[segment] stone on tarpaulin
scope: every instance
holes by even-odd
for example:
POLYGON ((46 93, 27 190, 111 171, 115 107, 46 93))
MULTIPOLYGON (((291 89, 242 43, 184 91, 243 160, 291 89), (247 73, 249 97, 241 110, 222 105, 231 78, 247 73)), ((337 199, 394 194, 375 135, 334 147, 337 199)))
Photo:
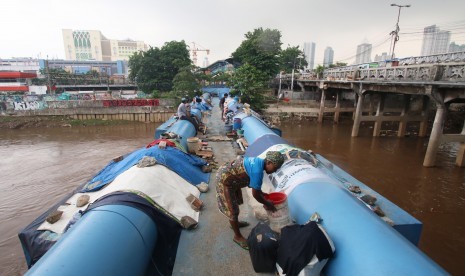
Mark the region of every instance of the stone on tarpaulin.
POLYGON ((209 189, 209 187, 207 183, 203 182, 199 183, 201 184, 196 185, 196 186, 200 192, 204 193, 208 191, 209 189))
POLYGON ((202 209, 203 203, 200 199, 191 194, 189 194, 186 198, 186 199, 190 204, 191 208, 196 211, 200 211, 202 209))
POLYGON ((143 168, 145 167, 154 166, 156 163, 156 159, 153 157, 148 156, 144 156, 137 164, 138 169, 139 168, 143 168))
POLYGON ((202 171, 202 172, 206 173, 210 173, 212 170, 212 168, 208 165, 204 165, 204 167, 203 165, 201 169, 202 171))
POLYGON ((82 195, 80 196, 79 196, 76 202, 76 207, 82 207, 88 204, 90 199, 90 196, 88 195, 82 195))
POLYGON ((196 228, 198 224, 194 219, 189 216, 183 216, 181 219, 181 224, 184 229, 186 229, 190 230, 196 228))
POLYGON ((58 221, 61 217, 63 213, 63 211, 54 210, 56 211, 53 212, 47 216, 46 221, 50 223, 51 224, 53 224, 58 221))
POLYGON ((377 198, 367 194, 360 197, 361 200, 367 204, 372 206, 376 204, 377 198))

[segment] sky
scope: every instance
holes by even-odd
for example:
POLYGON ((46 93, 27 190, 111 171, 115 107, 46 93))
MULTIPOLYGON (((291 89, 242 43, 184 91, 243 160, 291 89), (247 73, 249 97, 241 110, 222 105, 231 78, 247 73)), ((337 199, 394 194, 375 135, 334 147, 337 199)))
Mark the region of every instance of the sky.
MULTIPOLYGON (((58 59, 65 59, 62 33, 61 29, 88 30, 100 30, 106 38, 141 40, 153 47, 161 47, 165 42, 183 40, 191 46, 193 41, 202 49, 210 49, 208 59, 210 63, 227 58, 239 47, 246 33, 260 27, 280 30, 283 50, 288 46, 299 46, 302 50, 304 42, 316 42, 315 64, 322 64, 325 47, 331 46, 334 51, 334 62, 339 61, 350 63, 354 62, 357 45, 366 42, 373 44, 372 57, 383 52, 389 53, 391 40, 389 33, 395 29, 398 12, 398 7, 392 7, 391 3, 402 5, 411 4, 410 8, 402 8, 400 19, 400 39, 397 44, 395 52, 397 57, 420 56, 421 46, 424 27, 435 24, 442 30, 451 30, 451 40, 459 44, 465 44, 465 1, 461 0, 291 0, 284 1, 268 0, 135 0, 130 1, 114 0, 81 0, 77 1, 59 0, 30 0, 14 1, 0 0, 0 58, 24 57, 58 59)), ((202 65, 206 52, 198 52, 198 65, 202 65)))

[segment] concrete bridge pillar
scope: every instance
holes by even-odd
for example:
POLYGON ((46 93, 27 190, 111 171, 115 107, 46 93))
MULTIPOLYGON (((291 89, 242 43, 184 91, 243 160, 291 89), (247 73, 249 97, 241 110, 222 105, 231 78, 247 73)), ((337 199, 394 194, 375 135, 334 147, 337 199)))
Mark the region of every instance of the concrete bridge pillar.
POLYGON ((339 91, 337 91, 336 97, 336 101, 334 117, 333 123, 335 124, 339 124, 338 123, 340 112, 340 101, 339 103, 341 92, 339 91))
POLYGON ((354 122, 351 136, 353 137, 357 137, 359 132, 359 130, 362 114, 362 108, 364 96, 363 94, 360 94, 358 98, 358 100, 356 108, 354 122))
MULTIPOLYGON (((465 142, 462 142, 459 147, 459 149, 457 153, 456 164, 457 166, 461 167, 465 167, 465 142)), ((464 123, 463 128, 461 134, 463 136, 465 136, 465 120, 464 123)))
POLYGON ((404 95, 403 100, 404 101, 403 106, 404 104, 401 114, 401 119, 399 123, 398 133, 397 136, 400 137, 404 137, 405 135, 407 123, 406 118, 410 109, 410 105, 411 95, 404 95))
MULTIPOLYGON (((382 120, 384 112, 385 96, 385 94, 380 94, 380 99, 378 103, 377 111, 376 112, 376 120, 374 125, 373 134, 374 137, 378 137, 380 134, 382 124, 383 120, 382 120)), ((371 98, 370 102, 372 102, 373 97, 369 97, 371 98)))
POLYGON ((323 121, 324 112, 325 106, 325 94, 326 94, 324 89, 321 89, 322 93, 321 96, 320 107, 318 117, 318 123, 322 123, 323 121))
POLYGON ((420 126, 418 136, 420 137, 424 137, 426 136, 427 128, 428 110, 429 98, 427 97, 423 97, 423 103, 422 112, 421 114, 423 119, 422 120, 420 123, 420 126))
MULTIPOLYGON (((437 94, 431 95, 436 98, 437 104, 437 108, 435 118, 428 145, 423 165, 426 167, 431 167, 435 166, 436 155, 440 144, 443 133, 443 128, 446 115, 446 107, 443 102, 442 98, 437 94)), ((436 92, 433 91, 432 94, 436 92)))

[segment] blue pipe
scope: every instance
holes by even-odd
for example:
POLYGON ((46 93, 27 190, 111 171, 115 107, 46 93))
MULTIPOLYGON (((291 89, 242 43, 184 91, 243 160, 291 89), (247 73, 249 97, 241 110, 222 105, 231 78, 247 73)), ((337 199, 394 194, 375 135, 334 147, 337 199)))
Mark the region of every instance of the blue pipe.
MULTIPOLYGON (((417 237, 405 237, 371 211, 371 210, 344 188, 334 175, 330 175, 327 170, 321 169, 327 176, 312 179, 310 174, 307 180, 292 190, 288 196, 288 202, 291 217, 299 224, 305 224, 314 212, 318 212, 323 219, 323 225, 334 242, 336 249, 335 257, 328 263, 325 275, 384 275, 388 274, 397 275, 443 275, 448 274, 444 270, 416 247, 407 238, 416 241, 417 237)), ((280 144, 287 144, 285 140, 280 137, 253 116, 242 117, 242 127, 249 146, 246 152, 246 156, 259 156, 272 146, 280 144)), ((388 211, 394 210, 401 221, 408 221, 407 228, 411 222, 414 228, 418 226, 418 221, 395 205, 385 200, 388 211)), ((284 166, 276 173, 285 172, 291 169, 284 166)))
POLYGON ((167 132, 171 132, 175 133, 181 137, 180 142, 182 146, 186 149, 187 149, 187 138, 193 137, 196 136, 196 130, 193 124, 186 120, 179 120, 176 122, 170 127, 165 131, 167 132))
POLYGON ((250 146, 252 144, 261 137, 265 135, 271 135, 278 136, 275 132, 262 122, 256 118, 252 116, 244 116, 243 113, 242 113, 235 117, 241 118, 242 129, 244 130, 244 136, 250 146))
POLYGON ((106 205, 95 208, 84 215, 31 269, 25 275, 47 275, 52 276, 71 275, 144 275, 152 263, 151 257, 157 241, 157 228, 155 222, 145 213, 135 208, 122 205, 106 205))
POLYGON ((314 212, 318 212, 323 220, 322 224, 333 241, 336 248, 336 256, 328 263, 325 274, 332 275, 447 275, 445 271, 399 233, 378 217, 361 202, 340 186, 322 180, 314 182, 307 182, 296 187, 289 195, 288 202, 291 216, 300 224, 306 223, 314 212))

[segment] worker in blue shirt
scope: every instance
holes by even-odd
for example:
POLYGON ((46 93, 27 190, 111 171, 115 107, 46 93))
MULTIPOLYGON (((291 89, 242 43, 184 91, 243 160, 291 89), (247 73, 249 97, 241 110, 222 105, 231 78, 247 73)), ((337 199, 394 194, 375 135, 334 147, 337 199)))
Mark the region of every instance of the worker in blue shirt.
POLYGON ((261 191, 262 182, 264 171, 268 174, 274 173, 281 167, 284 162, 284 157, 279 151, 268 151, 264 160, 258 157, 242 157, 227 163, 219 168, 216 177, 216 194, 219 209, 223 214, 229 218, 230 225, 234 232, 234 236, 233 241, 243 248, 248 250, 247 241, 242 235, 239 228, 247 226, 248 222, 241 222, 238 220, 239 210, 239 205, 243 203, 242 192, 241 188, 248 187, 252 188, 252 195, 258 202, 262 203, 267 210, 276 211, 274 204, 265 198, 267 194, 261 191))

